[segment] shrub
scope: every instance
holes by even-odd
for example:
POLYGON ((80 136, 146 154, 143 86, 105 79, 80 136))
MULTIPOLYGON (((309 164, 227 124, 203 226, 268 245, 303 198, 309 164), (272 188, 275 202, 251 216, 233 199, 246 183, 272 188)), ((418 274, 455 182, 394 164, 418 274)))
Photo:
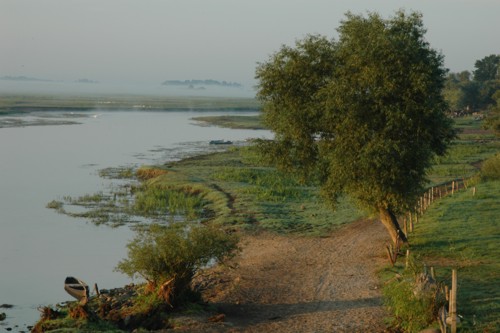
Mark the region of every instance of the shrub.
POLYGON ((399 279, 394 279, 383 287, 384 302, 393 315, 390 325, 400 331, 407 332, 418 332, 433 323, 437 317, 439 308, 445 304, 444 296, 440 293, 440 289, 438 285, 426 272, 422 272, 422 267, 419 267, 415 262, 411 262, 410 268, 404 271, 399 279))
POLYGON ((195 225, 188 225, 180 223, 167 226, 153 225, 138 231, 136 237, 127 245, 129 258, 122 260, 115 269, 132 277, 139 275, 148 281, 150 289, 159 292, 164 300, 170 304, 178 303, 191 292, 190 284, 195 273, 212 261, 220 262, 232 256, 237 248, 237 239, 234 235, 230 235, 221 230, 211 226, 195 225))
POLYGON ((496 155, 488 159, 484 162, 482 166, 481 171, 482 178, 489 180, 495 180, 500 179, 500 154, 496 154, 496 155))

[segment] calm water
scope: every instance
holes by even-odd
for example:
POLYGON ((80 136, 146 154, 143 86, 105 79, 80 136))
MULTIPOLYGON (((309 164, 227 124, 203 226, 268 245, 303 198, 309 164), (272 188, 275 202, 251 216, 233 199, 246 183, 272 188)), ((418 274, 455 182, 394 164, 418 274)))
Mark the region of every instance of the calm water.
MULTIPOLYGON (((105 190, 111 181, 100 178, 97 173, 100 168, 160 163, 209 149, 215 149, 207 143, 211 139, 244 140, 250 137, 269 137, 270 133, 266 131, 238 130, 196 126, 189 118, 200 115, 214 115, 222 113, 170 112, 142 112, 102 112, 84 113, 85 117, 71 118, 81 124, 0 128, 0 304, 13 304, 14 308, 0 310, 7 313, 7 320, 0 323, 0 328, 12 327, 14 331, 25 330, 27 325, 32 325, 39 317, 38 306, 53 304, 72 298, 63 290, 64 278, 69 275, 77 276, 91 285, 96 282, 100 288, 112 288, 132 282, 129 278, 112 270, 120 260, 126 256, 126 243, 133 237, 133 233, 127 226, 114 229, 104 226, 97 227, 84 220, 67 217, 45 207, 52 199, 61 199, 64 195, 78 196, 105 190)), ((51 119, 55 115, 62 118, 68 117, 61 113, 50 113, 51 119)), ((37 120, 34 116, 27 115, 22 120, 37 120)))

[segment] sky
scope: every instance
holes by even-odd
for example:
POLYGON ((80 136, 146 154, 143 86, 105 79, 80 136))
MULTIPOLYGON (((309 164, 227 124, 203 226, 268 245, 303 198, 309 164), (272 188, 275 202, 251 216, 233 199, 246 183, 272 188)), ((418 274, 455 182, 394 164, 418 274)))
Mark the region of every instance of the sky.
POLYGON ((360 15, 374 10, 387 19, 400 9, 422 12, 429 44, 445 56, 445 66, 453 72, 473 70, 475 61, 491 54, 500 54, 500 0, 251 0, 0 0, 0 76, 23 76, 54 80, 72 81, 84 78, 95 81, 115 83, 158 84, 166 80, 211 79, 253 85, 257 63, 264 62, 283 45, 292 45, 309 34, 319 34, 332 38, 337 38, 336 29, 348 11, 360 15))

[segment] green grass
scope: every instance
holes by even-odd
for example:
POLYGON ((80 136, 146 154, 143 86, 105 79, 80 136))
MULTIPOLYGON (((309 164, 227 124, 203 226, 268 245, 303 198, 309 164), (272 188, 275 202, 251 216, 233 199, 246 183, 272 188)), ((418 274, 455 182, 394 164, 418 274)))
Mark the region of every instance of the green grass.
POLYGON ((300 233, 306 235, 324 235, 341 225, 356 220, 364 215, 348 200, 343 200, 335 212, 323 203, 316 186, 301 184, 293 175, 280 173, 274 168, 262 164, 254 148, 250 147, 234 149, 221 153, 200 156, 169 164, 169 170, 176 171, 157 180, 169 184, 177 182, 183 183, 187 181, 210 190, 204 196, 211 201, 210 207, 216 214, 214 222, 235 228, 250 229, 263 229, 280 233, 300 233))
POLYGON ((435 158, 432 168, 429 170, 428 177, 430 181, 429 186, 444 183, 459 178, 469 178, 478 172, 482 161, 494 155, 500 151, 500 140, 496 139, 492 133, 482 129, 482 122, 475 120, 471 117, 464 117, 455 120, 455 126, 461 131, 458 137, 453 143, 445 156, 435 158))
POLYGON ((458 290, 458 312, 464 317, 461 332, 496 332, 500 331, 500 259, 500 181, 481 182, 476 185, 476 195, 472 196, 472 189, 462 191, 438 201, 427 212, 416 226, 411 238, 412 251, 417 254, 429 265, 436 267, 437 277, 451 284, 451 268, 457 268, 459 281, 458 290))

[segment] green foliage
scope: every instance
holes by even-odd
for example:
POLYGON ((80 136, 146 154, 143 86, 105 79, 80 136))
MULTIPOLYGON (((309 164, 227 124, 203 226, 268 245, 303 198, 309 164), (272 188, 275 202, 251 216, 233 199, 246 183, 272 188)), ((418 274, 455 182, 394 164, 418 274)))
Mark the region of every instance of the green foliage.
POLYGON ((490 180, 500 180, 500 154, 496 154, 496 155, 492 157, 485 161, 484 162, 481 169, 481 176, 483 179, 490 180))
POLYGON ((196 193, 190 193, 178 188, 172 188, 156 185, 150 185, 146 184, 136 190, 135 197, 135 201, 133 206, 133 210, 146 216, 151 216, 155 217, 162 216, 170 216, 171 220, 177 215, 182 215, 188 220, 194 220, 200 218, 203 204, 203 199, 196 193))
POLYGON ((154 224, 148 227, 138 230, 135 238, 127 245, 128 251, 128 258, 121 261, 115 269, 132 277, 138 275, 142 277, 155 286, 159 286, 163 283, 173 279, 173 299, 178 302, 190 289, 190 283, 195 273, 212 261, 220 262, 232 255, 237 247, 237 238, 211 226, 195 225, 182 224, 172 224, 168 226, 162 226, 154 224))
POLYGON ((439 292, 438 285, 434 283, 429 284, 421 266, 416 271, 415 268, 403 271, 400 278, 394 279, 383 287, 384 302, 393 316, 390 322, 390 326, 404 332, 419 332, 432 324, 437 316, 439 308, 445 303, 443 297, 439 292))
POLYGON ((485 126, 487 129, 491 129, 495 133, 497 137, 500 137, 500 88, 493 94, 492 98, 495 102, 491 109, 489 111, 487 115, 485 126))
POLYGON ((496 55, 492 54, 492 55, 487 56, 482 59, 476 61, 475 63, 474 78, 476 81, 483 82, 498 79, 500 79, 498 76, 500 63, 500 55, 496 55))
POLYGON ((259 83, 258 97, 263 103, 263 121, 275 134, 274 142, 260 142, 261 151, 283 170, 296 172, 304 179, 320 180, 326 197, 332 204, 344 193, 348 193, 363 207, 375 213, 384 208, 398 214, 412 205, 426 184, 426 170, 430 167, 433 156, 443 154, 455 135, 451 121, 445 114, 447 106, 441 93, 444 83, 443 57, 429 46, 424 37, 425 32, 421 16, 415 13, 398 12, 395 17, 385 20, 373 12, 366 17, 349 14, 339 28, 338 43, 319 36, 309 36, 297 42, 295 48, 284 46, 265 63, 259 64, 256 74, 259 83))
POLYGON ((500 75, 498 77, 500 61, 500 55, 491 55, 475 61, 475 68, 472 80, 469 72, 465 71, 460 73, 450 73, 447 78, 445 87, 443 91, 444 97, 448 102, 452 111, 465 111, 469 113, 479 110, 485 110, 494 105, 496 100, 494 94, 500 90, 500 75))

